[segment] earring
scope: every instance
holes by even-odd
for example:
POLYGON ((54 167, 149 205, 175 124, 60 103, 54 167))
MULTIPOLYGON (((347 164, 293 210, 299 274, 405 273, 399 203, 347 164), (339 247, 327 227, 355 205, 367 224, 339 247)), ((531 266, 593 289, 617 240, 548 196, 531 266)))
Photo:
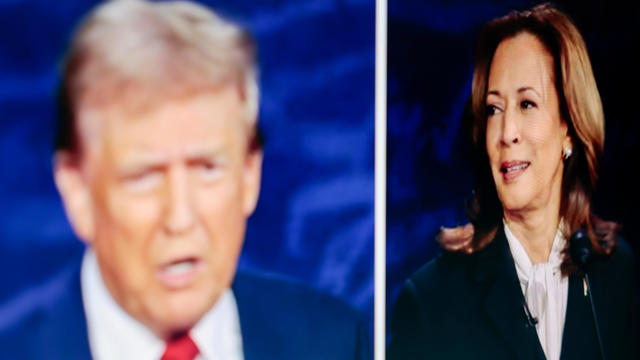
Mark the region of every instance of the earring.
POLYGON ((566 160, 572 155, 572 148, 568 147, 563 149, 563 159, 566 160))

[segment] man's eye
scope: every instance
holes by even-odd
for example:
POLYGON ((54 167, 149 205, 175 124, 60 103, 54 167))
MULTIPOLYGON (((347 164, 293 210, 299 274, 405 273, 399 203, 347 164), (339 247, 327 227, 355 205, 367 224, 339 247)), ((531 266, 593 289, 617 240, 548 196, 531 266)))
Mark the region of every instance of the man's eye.
POLYGON ((196 163, 196 168, 201 179, 207 182, 213 181, 217 179, 221 175, 222 167, 219 163, 211 161, 207 161, 203 162, 196 163))
POLYGON ((162 173, 158 171, 145 171, 136 173, 124 176, 123 183, 126 189, 131 192, 135 193, 139 193, 149 191, 153 189, 159 185, 162 181, 162 173))
POLYGON ((533 102, 528 100, 524 100, 522 101, 521 101, 520 105, 522 109, 530 109, 536 107, 536 104, 533 102))

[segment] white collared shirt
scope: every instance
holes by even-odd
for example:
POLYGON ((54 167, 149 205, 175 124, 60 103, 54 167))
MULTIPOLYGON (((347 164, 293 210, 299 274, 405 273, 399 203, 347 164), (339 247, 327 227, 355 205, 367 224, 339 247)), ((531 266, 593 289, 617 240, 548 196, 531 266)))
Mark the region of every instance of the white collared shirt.
POLYGON ((547 359, 556 360, 560 359, 568 295, 568 278, 561 275, 560 267, 562 260, 562 251, 565 246, 566 242, 559 228, 556 234, 550 254, 547 262, 533 265, 530 259, 521 243, 510 230, 505 220, 504 229, 515 264, 522 291, 532 316, 538 320, 536 330, 541 345, 547 359))
MULTIPOLYGON (((83 302, 86 315, 89 343, 93 358, 97 360, 108 360, 112 359, 159 360, 163 354, 166 346, 164 341, 158 337, 141 323, 123 310, 116 302, 108 291, 102 279, 96 256, 92 249, 88 247, 83 259, 81 271, 81 282, 83 302)), ((220 359, 243 360, 242 338, 236 301, 232 291, 227 288, 216 303, 190 331, 190 335, 200 352, 196 359, 201 360, 216 360, 220 359)))

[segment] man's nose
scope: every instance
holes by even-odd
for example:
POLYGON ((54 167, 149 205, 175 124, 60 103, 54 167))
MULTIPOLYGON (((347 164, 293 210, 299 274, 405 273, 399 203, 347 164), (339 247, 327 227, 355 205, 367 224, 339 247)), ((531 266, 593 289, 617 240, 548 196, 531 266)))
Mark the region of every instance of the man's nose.
POLYGON ((516 110, 517 109, 513 108, 507 108, 503 115, 502 121, 501 138, 501 144, 505 146, 510 146, 513 144, 518 144, 521 140, 520 128, 519 119, 519 115, 516 110))
POLYGON ((193 206, 194 206, 191 189, 190 188, 188 169, 183 165, 176 165, 169 168, 168 181, 168 195, 167 210, 165 222, 166 231, 170 234, 174 235, 187 232, 195 225, 196 217, 193 206))

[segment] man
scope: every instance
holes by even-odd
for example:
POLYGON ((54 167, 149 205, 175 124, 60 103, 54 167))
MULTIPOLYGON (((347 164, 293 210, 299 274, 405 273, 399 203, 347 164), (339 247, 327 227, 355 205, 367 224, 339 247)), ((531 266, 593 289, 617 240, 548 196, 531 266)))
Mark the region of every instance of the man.
POLYGON ((255 208, 259 193, 262 154, 256 128, 258 96, 253 43, 245 32, 202 7, 188 2, 153 3, 139 0, 116 0, 98 7, 79 28, 66 59, 60 93, 61 121, 54 167, 55 182, 76 235, 89 245, 81 264, 41 288, 37 302, 21 303, 0 313, 4 318, 0 327, 0 358, 118 359, 352 359, 369 357, 366 338, 353 311, 339 302, 287 282, 246 274, 236 274, 236 265, 244 237, 246 221, 255 208))

